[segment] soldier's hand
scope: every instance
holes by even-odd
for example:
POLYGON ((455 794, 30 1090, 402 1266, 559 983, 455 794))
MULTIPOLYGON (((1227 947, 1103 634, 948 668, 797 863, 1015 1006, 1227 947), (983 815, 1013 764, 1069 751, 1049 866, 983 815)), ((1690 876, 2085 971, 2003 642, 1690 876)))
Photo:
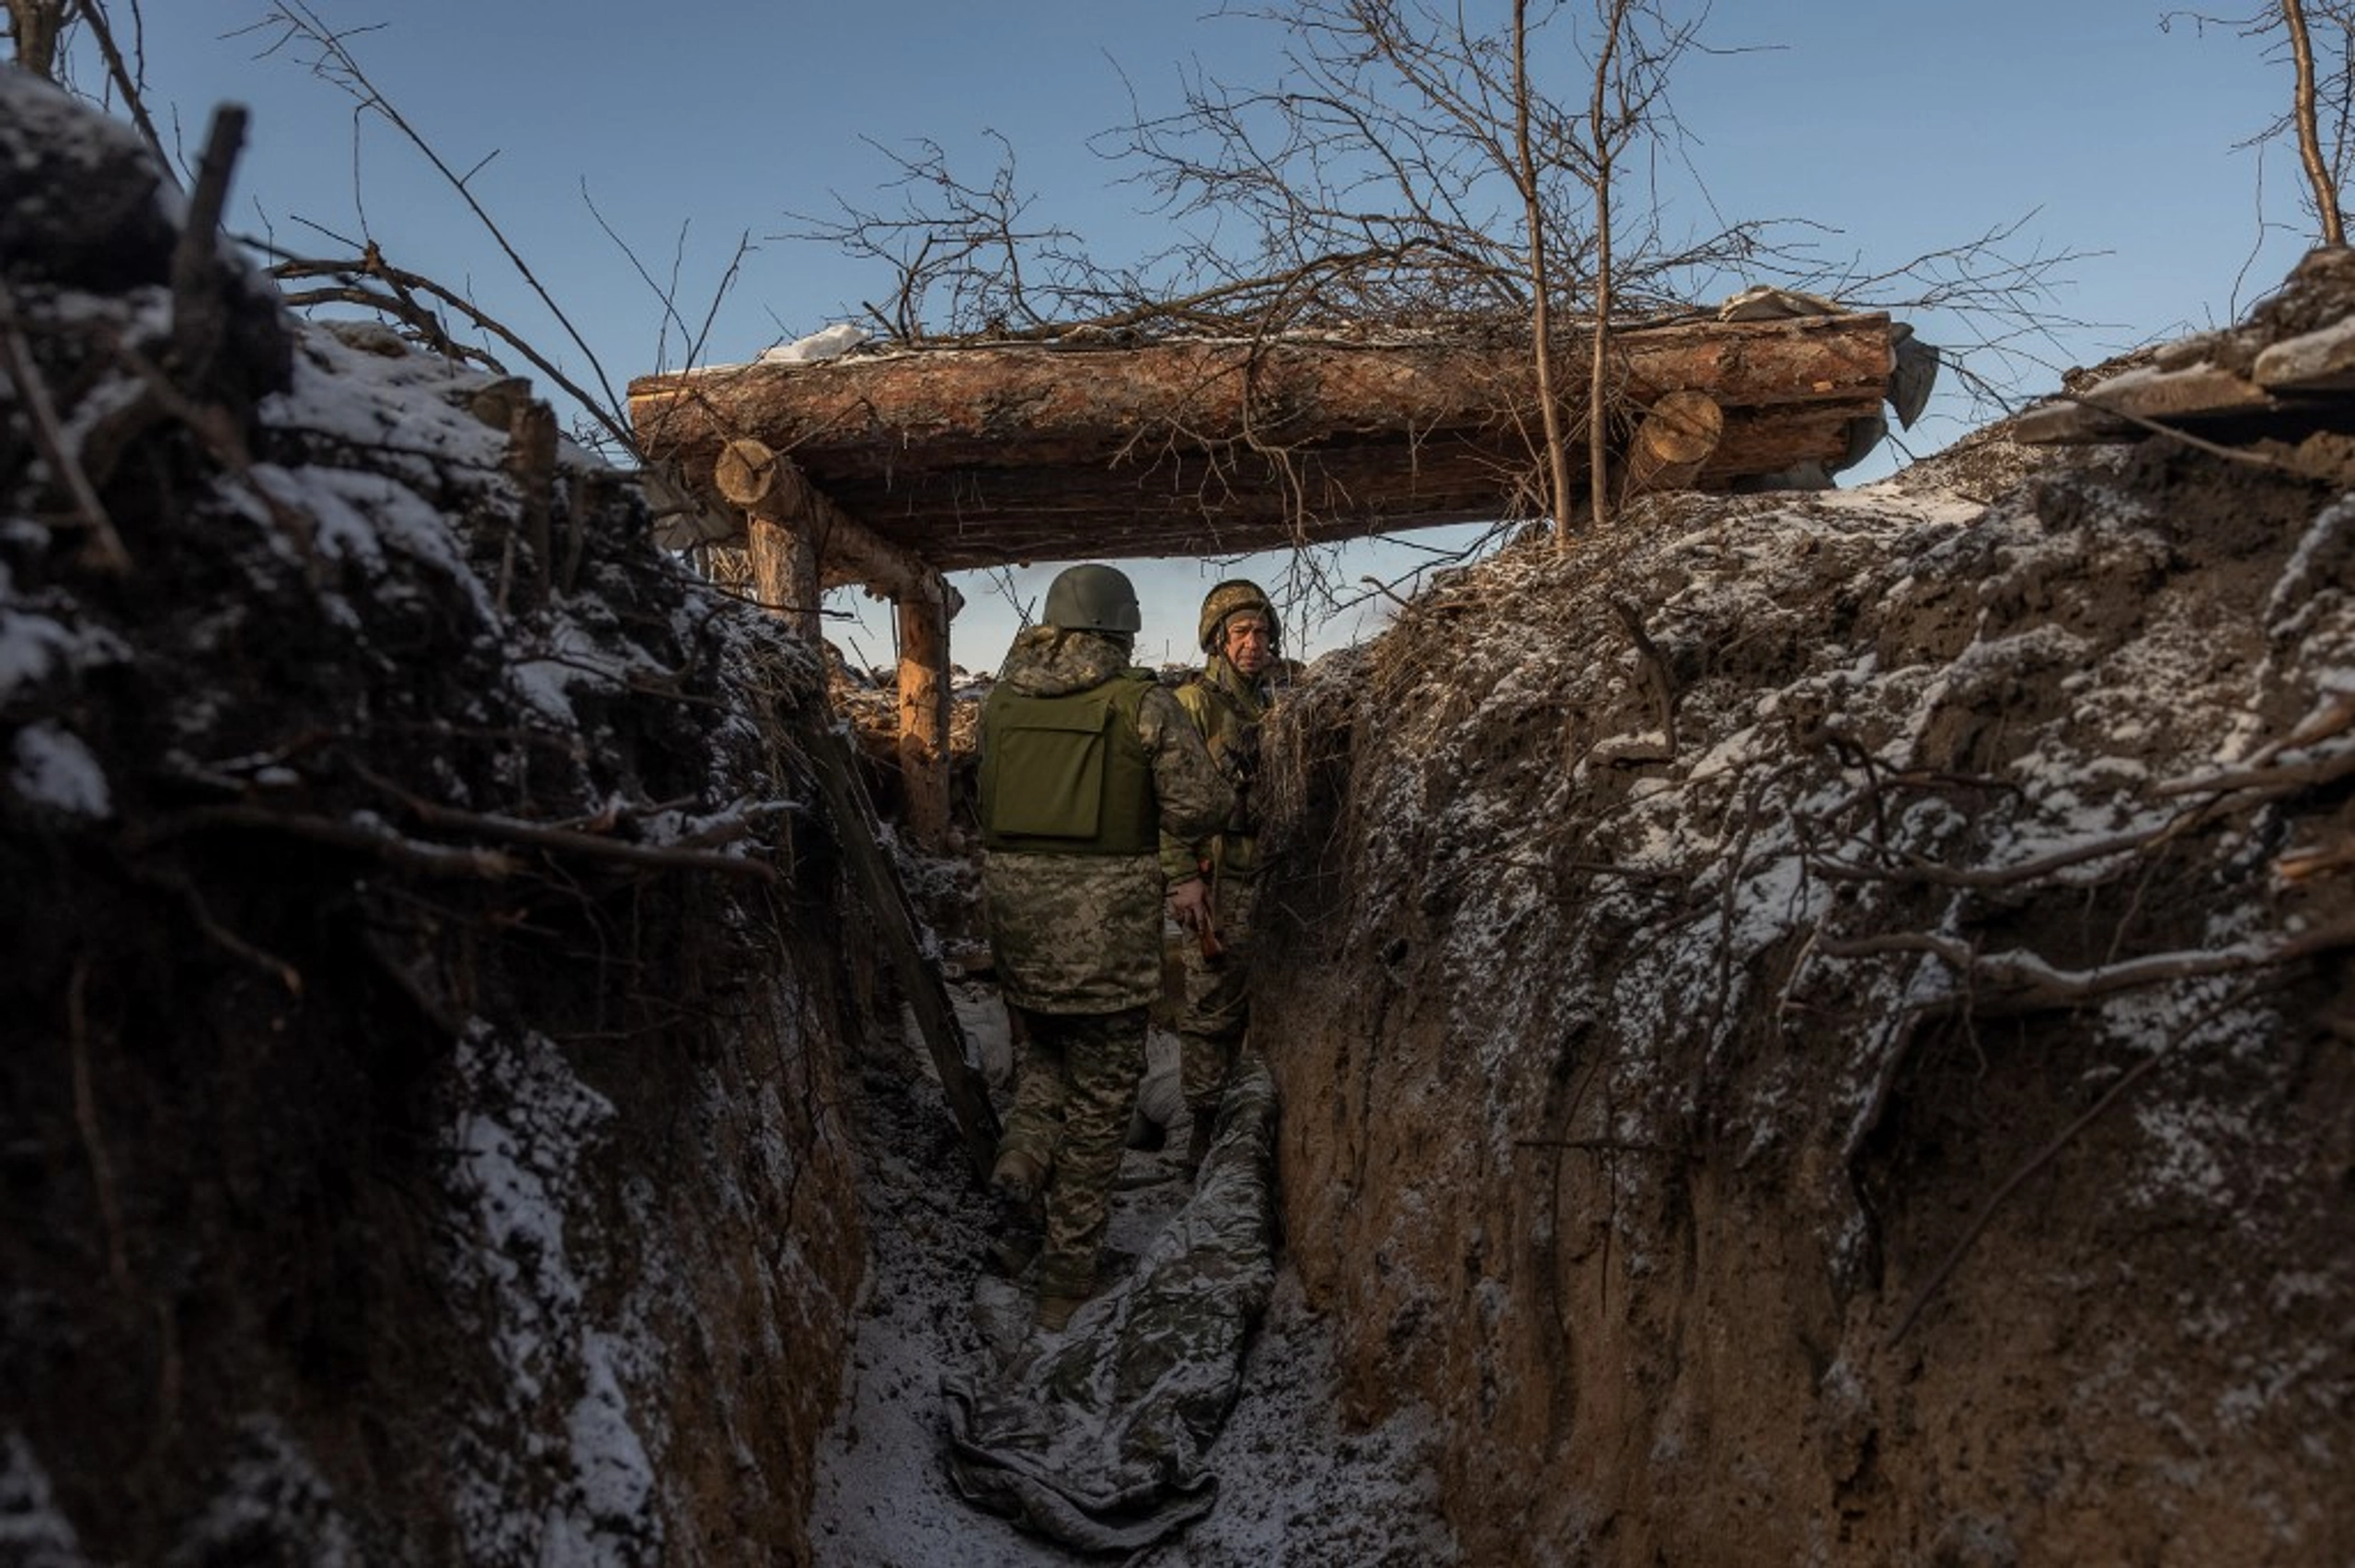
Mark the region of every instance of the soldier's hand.
POLYGON ((1167 898, 1171 914, 1181 929, 1197 935, 1211 929, 1212 918, 1210 889, 1207 881, 1197 878, 1169 887, 1167 898))

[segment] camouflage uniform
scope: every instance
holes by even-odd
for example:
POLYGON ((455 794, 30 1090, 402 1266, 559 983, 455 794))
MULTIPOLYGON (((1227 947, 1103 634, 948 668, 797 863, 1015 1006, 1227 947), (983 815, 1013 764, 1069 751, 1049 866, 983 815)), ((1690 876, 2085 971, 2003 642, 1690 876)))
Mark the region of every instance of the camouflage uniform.
POLYGON ((1206 958, 1196 942, 1183 944, 1184 1002, 1175 1024, 1180 1043, 1181 1082, 1188 1108, 1199 1117, 1216 1112, 1246 1027, 1248 971, 1259 865, 1257 844, 1258 813, 1249 794, 1258 757, 1258 730, 1272 702, 1269 678, 1247 679, 1222 656, 1212 653, 1203 670, 1176 693, 1220 770, 1236 788, 1236 808, 1215 833, 1192 837, 1164 835, 1163 869, 1172 886, 1198 876, 1211 876, 1220 954, 1206 958))
MULTIPOLYGON (((1038 1288, 1041 1297, 1090 1295, 1135 1090, 1143 1074, 1147 1006, 1160 988, 1164 885, 1157 855, 1150 841, 1137 853, 1063 853, 984 848, 982 888, 1000 985, 1027 1039, 1014 1103, 1000 1151, 1026 1153, 1048 1175, 1038 1288)), ((1175 697, 1150 683, 1134 699, 1135 739, 1141 743, 1159 831, 1193 836, 1212 828, 1233 809, 1233 797, 1175 697)), ((1040 626, 1018 635, 999 674, 999 686, 1022 696, 1051 697, 1096 692, 1128 674, 1123 644, 1099 635, 1040 626)), ((994 810, 984 793, 985 834, 1012 809, 1002 802, 994 810)), ((983 758, 996 739, 984 707, 983 758)))

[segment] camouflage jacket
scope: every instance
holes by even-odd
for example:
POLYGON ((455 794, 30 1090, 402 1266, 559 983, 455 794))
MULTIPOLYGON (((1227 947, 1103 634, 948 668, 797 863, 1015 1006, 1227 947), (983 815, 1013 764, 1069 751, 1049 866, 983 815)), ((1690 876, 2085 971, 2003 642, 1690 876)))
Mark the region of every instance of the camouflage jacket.
POLYGON ((1257 835, 1261 818, 1254 796, 1259 761, 1258 730, 1272 703, 1272 681, 1265 675, 1256 681, 1246 678, 1223 657, 1212 656, 1204 670, 1178 690, 1177 698, 1193 722, 1220 773, 1235 791, 1236 809, 1212 832, 1190 837, 1166 833, 1161 843, 1164 872, 1172 884, 1198 876, 1204 862, 1215 864, 1219 876, 1249 877, 1258 870, 1257 835))
MULTIPOLYGON (((1077 854, 986 850, 982 853, 982 890, 998 977, 1006 1001, 1037 1012, 1097 1014, 1150 1003, 1161 988, 1164 881, 1158 857, 1150 851, 1132 855, 1077 854)), ((1137 731, 1149 761, 1163 835, 1194 838, 1214 830, 1234 809, 1234 797, 1177 698, 1155 686, 1144 692, 1136 713, 1137 731)), ((1118 644, 1096 635, 1034 626, 1017 635, 998 677, 1023 693, 1045 696, 1090 690, 1121 673, 1126 658, 1118 644)))

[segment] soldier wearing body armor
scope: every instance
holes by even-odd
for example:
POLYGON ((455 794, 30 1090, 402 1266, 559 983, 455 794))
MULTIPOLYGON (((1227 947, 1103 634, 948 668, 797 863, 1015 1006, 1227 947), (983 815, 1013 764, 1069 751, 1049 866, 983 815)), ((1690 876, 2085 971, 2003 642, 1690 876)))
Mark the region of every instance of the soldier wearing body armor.
MULTIPOLYGON (((1164 890, 1159 848, 1165 835, 1194 839, 1230 818, 1234 799, 1184 710, 1150 671, 1129 666, 1142 615, 1129 578, 1107 565, 1068 568, 1049 586, 1042 624, 1018 633, 982 709, 980 778, 983 894, 997 973, 1023 1048, 1014 1100, 992 1176, 1009 1218, 1040 1207, 1037 1322, 1056 1331, 1097 1288, 1097 1266, 1137 1087, 1144 1070, 1149 1004, 1160 990, 1164 890)), ((1001 1239, 1000 1256, 1011 1267, 1025 1266, 1019 1237, 1001 1239)))
POLYGON ((1216 1114, 1248 1024, 1247 973, 1258 879, 1259 731, 1272 700, 1273 679, 1281 668, 1278 617, 1265 592, 1250 580, 1234 579, 1215 585, 1203 601, 1198 631, 1207 663, 1177 694, 1237 800, 1231 814, 1208 834, 1169 833, 1163 839, 1163 862, 1174 916, 1197 940, 1184 945, 1184 997, 1177 1022, 1182 1089, 1191 1121, 1188 1164, 1198 1170, 1212 1139, 1216 1114))

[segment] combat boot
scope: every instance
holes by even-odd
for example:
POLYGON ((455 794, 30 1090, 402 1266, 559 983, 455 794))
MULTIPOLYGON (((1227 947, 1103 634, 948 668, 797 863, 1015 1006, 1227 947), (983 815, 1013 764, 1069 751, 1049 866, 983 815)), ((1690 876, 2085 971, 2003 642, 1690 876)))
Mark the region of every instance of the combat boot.
POLYGON ((991 1173, 991 1185, 997 1194, 1017 1203, 1028 1204, 1040 1198, 1047 1171, 1039 1160, 1024 1150, 1008 1149, 998 1155, 991 1173))
POLYGON ((994 1232, 984 1259, 989 1269, 1009 1279, 1019 1276, 1033 1261, 1042 1247, 1044 1216, 1041 1191, 1045 1173, 1035 1158, 1021 1150, 1009 1150, 998 1157, 990 1178, 994 1232))

